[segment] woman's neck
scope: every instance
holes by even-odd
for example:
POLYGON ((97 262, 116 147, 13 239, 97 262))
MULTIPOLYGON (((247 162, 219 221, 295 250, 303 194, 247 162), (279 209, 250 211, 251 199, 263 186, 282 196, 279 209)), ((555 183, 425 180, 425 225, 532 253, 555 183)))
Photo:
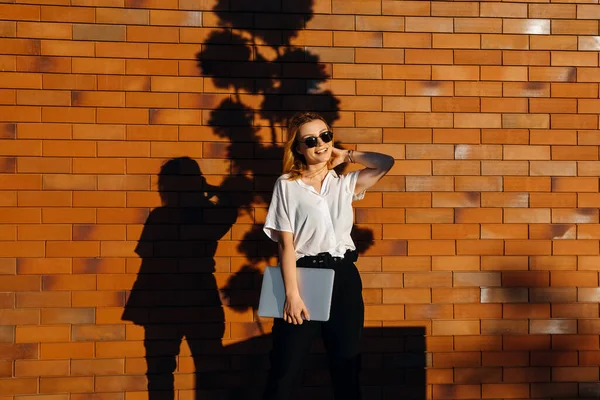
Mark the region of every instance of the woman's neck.
POLYGON ((327 162, 318 167, 308 168, 302 173, 302 179, 306 182, 310 184, 320 181, 324 178, 327 173, 327 162))
POLYGON ((327 167, 327 163, 321 163, 317 164, 307 165, 303 175, 314 175, 324 171, 327 167))

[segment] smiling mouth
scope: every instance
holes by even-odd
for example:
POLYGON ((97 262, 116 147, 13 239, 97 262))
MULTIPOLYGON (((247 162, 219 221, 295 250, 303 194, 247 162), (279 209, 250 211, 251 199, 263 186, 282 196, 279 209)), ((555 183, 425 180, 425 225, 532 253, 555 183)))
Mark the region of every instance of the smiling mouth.
POLYGON ((327 151, 327 148, 325 148, 321 150, 315 152, 315 154, 321 154, 327 151))

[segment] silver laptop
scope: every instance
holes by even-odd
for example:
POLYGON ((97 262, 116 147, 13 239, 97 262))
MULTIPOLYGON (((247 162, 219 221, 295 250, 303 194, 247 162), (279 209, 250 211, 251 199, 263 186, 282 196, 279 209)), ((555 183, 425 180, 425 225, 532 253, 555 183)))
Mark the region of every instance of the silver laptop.
MULTIPOLYGON (((311 321, 329 321, 335 270, 329 269, 307 268, 297 267, 297 281, 300 294, 308 310, 311 321)), ((282 318, 285 299, 285 288, 280 268, 273 266, 267 266, 264 272, 261 290, 258 312, 258 316, 265 317, 282 318)))

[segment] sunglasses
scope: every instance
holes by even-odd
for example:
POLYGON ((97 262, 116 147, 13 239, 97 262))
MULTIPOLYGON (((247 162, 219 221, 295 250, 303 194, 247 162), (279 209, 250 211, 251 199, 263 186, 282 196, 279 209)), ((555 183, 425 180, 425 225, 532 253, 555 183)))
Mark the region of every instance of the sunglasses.
POLYGON ((308 148, 313 148, 317 146, 318 142, 318 138, 322 138, 320 139, 325 143, 329 143, 333 138, 333 132, 329 131, 325 131, 316 136, 311 136, 305 137, 303 142, 307 147, 308 148))

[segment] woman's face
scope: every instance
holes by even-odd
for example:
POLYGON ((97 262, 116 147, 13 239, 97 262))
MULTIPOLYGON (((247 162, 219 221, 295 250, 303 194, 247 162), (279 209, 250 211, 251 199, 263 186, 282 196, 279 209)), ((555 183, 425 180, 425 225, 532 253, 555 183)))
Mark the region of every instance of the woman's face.
POLYGON ((325 143, 319 136, 321 133, 329 130, 328 126, 321 120, 313 120, 302 125, 297 134, 297 141, 296 150, 304 156, 308 165, 318 164, 328 162, 332 154, 333 140, 327 143, 325 143), (317 146, 310 148, 305 144, 305 139, 311 136, 317 138, 317 146))

